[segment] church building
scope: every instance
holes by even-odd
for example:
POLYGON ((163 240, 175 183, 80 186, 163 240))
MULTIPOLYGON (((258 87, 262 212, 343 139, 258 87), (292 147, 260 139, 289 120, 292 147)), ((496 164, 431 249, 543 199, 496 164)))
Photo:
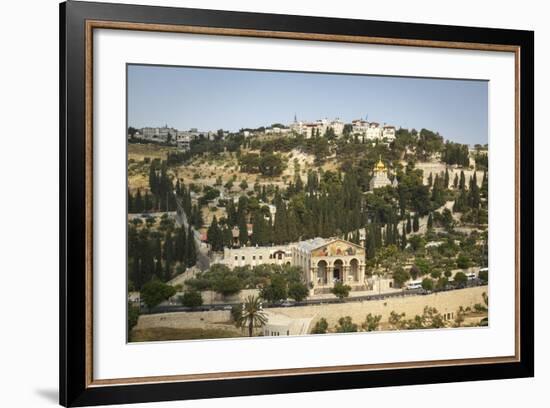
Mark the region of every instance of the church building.
POLYGON ((316 239, 301 242, 292 248, 293 258, 292 264, 302 268, 305 274, 305 279, 312 294, 328 293, 337 281, 352 286, 352 290, 365 290, 365 251, 363 247, 341 239, 330 239, 314 238, 316 239))
POLYGON ((373 171, 373 176, 370 181, 369 187, 371 192, 372 191, 377 188, 381 188, 386 186, 391 185, 396 188, 398 179, 394 178, 393 182, 389 179, 388 174, 386 167, 380 158, 373 171))

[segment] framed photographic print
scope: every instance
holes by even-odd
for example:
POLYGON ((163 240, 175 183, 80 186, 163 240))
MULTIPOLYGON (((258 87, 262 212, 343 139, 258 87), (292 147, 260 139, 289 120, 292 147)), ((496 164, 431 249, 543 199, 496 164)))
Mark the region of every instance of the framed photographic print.
POLYGON ((67 1, 61 5, 60 140, 61 157, 60 402, 66 406, 78 406, 522 377, 534 376, 533 151, 534 33, 524 31, 67 1))

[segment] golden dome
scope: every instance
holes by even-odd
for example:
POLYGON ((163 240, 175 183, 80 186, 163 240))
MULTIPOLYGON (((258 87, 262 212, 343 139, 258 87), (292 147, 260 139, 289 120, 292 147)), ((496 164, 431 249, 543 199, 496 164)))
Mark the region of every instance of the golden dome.
POLYGON ((375 167, 375 170, 379 172, 383 172, 386 171, 386 168, 384 164, 381 160, 381 157, 380 157, 378 162, 375 167))

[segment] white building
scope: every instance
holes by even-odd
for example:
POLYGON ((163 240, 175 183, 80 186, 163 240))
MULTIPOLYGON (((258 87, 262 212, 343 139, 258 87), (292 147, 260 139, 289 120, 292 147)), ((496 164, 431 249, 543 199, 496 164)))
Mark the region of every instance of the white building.
POLYGON ((161 141, 166 142, 175 142, 176 136, 178 131, 174 128, 171 128, 166 125, 165 126, 158 129, 158 137, 161 141))
POLYGON ((290 126, 290 130, 295 133, 303 136, 307 139, 312 138, 317 131, 318 128, 320 133, 322 126, 316 123, 298 121, 291 124, 290 126))
POLYGON ((323 136, 330 127, 334 132, 337 137, 341 136, 343 134, 344 126, 345 126, 344 122, 337 118, 331 121, 325 118, 326 119, 320 119, 313 122, 307 122, 299 121, 295 120, 289 127, 289 132, 291 131, 297 134, 305 136, 306 140, 310 138, 319 133, 319 136, 323 136))
POLYGON ((291 132, 291 128, 285 127, 268 127, 270 128, 266 128, 264 132, 265 134, 269 134, 282 135, 287 134, 291 132))
POLYGON ((176 135, 176 143, 179 149, 183 151, 188 151, 190 150, 190 146, 191 140, 192 137, 190 133, 185 131, 178 131, 176 135))
POLYGON ((329 127, 332 128, 336 136, 339 137, 343 134, 345 123, 338 118, 336 118, 336 119, 330 122, 329 127))
POLYGON ((378 140, 382 139, 382 128, 379 123, 375 122, 372 122, 368 125, 365 136, 366 140, 378 140))
POLYGON ((388 141, 388 142, 392 142, 395 140, 396 134, 396 130, 394 126, 389 126, 387 125, 383 127, 382 133, 382 137, 388 141))
POLYGON ((249 266, 253 267, 259 265, 265 264, 288 265, 292 264, 292 245, 285 245, 283 246, 242 247, 240 248, 224 248, 224 255, 221 263, 232 269, 239 266, 249 266))
POLYGON ((363 141, 369 141, 386 139, 389 143, 395 140, 396 134, 396 130, 394 126, 386 125, 382 126, 376 122, 370 122, 361 119, 357 119, 352 121, 352 133, 356 135, 361 136, 363 141))
POLYGON ((141 129, 141 135, 142 133, 144 139, 149 140, 155 139, 158 138, 159 132, 159 128, 147 127, 145 127, 141 129))
POLYGON ((140 138, 147 140, 161 142, 171 142, 176 143, 176 137, 178 132, 177 129, 168 127, 167 125, 163 127, 146 127, 142 128, 140 132, 142 136, 140 138))
POLYGON ((368 128, 369 124, 370 123, 365 120, 359 119, 352 121, 352 133, 357 134, 363 136, 365 136, 368 128))

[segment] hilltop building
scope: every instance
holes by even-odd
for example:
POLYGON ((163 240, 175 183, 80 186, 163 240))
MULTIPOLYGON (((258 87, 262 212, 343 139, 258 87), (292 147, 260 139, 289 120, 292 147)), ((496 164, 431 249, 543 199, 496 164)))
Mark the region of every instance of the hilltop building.
POLYGON ((307 122, 299 121, 295 118, 294 122, 289 126, 290 130, 295 133, 305 136, 306 139, 312 138, 317 133, 321 136, 323 136, 329 128, 333 130, 336 137, 340 137, 343 133, 345 123, 338 118, 331 121, 327 119, 320 119, 314 122, 307 122))
POLYGON ((359 119, 352 121, 352 132, 355 134, 362 135, 366 134, 369 124, 370 123, 365 120, 359 119))
POLYGON ((365 135, 366 140, 375 140, 382 139, 382 129, 379 123, 375 122, 372 122, 368 124, 368 126, 365 135))
POLYGON ((382 137, 388 141, 389 142, 391 142, 395 140, 396 136, 396 130, 394 126, 389 126, 387 125, 383 127, 382 133, 382 137))
POLYGON ((161 142, 166 142, 175 141, 177 133, 177 129, 171 128, 166 125, 163 127, 145 127, 138 131, 140 138, 147 140, 161 142))
MULTIPOLYGON (((191 141, 201 138, 207 138, 211 140, 215 139, 216 133, 209 131, 200 131, 195 128, 185 131, 181 131, 175 128, 169 127, 166 125, 163 127, 144 127, 137 130, 133 137, 135 139, 139 139, 157 143, 164 143, 178 146, 181 151, 189 151, 191 141)), ((224 137, 228 134, 225 131, 224 137)), ((127 136, 130 140, 130 135, 127 136)))
POLYGON ((291 132, 291 129, 287 127, 280 127, 274 126, 276 127, 269 127, 265 129, 264 133, 267 135, 267 134, 271 134, 282 135, 287 134, 291 132))
POLYGON ((360 136, 364 142, 367 141, 381 140, 385 140, 388 142, 394 142, 396 135, 396 130, 394 126, 386 125, 382 126, 376 122, 369 122, 365 120, 361 119, 357 119, 352 121, 352 130, 353 134, 360 136))
POLYGON ((191 136, 188 132, 182 131, 178 131, 176 135, 176 142, 177 146, 180 150, 185 152, 190 150, 191 136))

